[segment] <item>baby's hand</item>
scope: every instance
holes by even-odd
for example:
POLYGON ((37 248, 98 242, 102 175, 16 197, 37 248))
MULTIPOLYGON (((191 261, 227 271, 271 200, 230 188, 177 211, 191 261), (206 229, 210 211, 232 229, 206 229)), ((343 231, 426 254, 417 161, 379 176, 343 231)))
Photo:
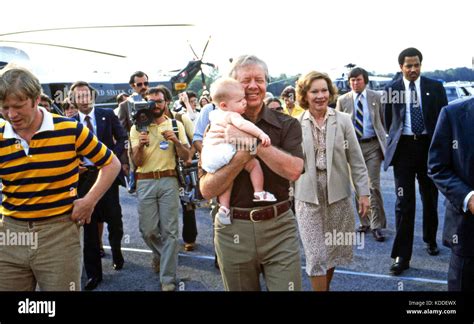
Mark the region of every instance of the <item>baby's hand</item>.
POLYGON ((262 142, 262 145, 265 147, 267 147, 271 145, 271 142, 270 138, 267 134, 263 133, 261 133, 261 136, 260 134, 259 138, 262 142))

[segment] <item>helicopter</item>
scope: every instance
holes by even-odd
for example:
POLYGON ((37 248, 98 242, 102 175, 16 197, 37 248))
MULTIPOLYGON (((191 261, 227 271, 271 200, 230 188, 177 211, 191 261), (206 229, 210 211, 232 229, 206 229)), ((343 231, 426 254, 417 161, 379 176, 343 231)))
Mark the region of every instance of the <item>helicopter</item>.
MULTIPOLYGON (((3 46, 0 44, 0 69, 10 62, 29 68, 38 76, 44 93, 54 100, 53 109, 57 112, 62 112, 58 107, 63 101, 67 95, 70 87, 76 79, 69 74, 62 76, 58 73, 46 72, 42 71, 35 73, 36 66, 28 53, 19 46, 3 46)), ((150 78, 150 86, 164 85, 172 91, 173 97, 179 93, 186 90, 191 82, 198 73, 201 73, 201 77, 203 90, 207 89, 205 75, 202 69, 203 65, 208 66, 214 69, 217 67, 213 63, 203 62, 204 55, 208 47, 211 38, 210 36, 204 47, 204 49, 200 57, 196 53, 188 40, 188 44, 194 56, 183 69, 169 71, 172 77, 150 78)), ((131 25, 109 26, 88 26, 40 29, 36 30, 30 30, 0 34, 0 43, 13 43, 24 44, 36 46, 45 46, 55 48, 64 48, 75 51, 86 52, 102 56, 120 58, 118 59, 126 58, 125 55, 80 47, 49 43, 24 41, 8 40, 4 37, 13 35, 64 30, 97 29, 109 28, 162 27, 185 27, 194 26, 191 24, 155 24, 153 25, 131 25)), ((121 93, 131 94, 133 90, 131 89, 129 84, 125 82, 111 82, 112 79, 128 80, 128 77, 120 77, 108 75, 102 75, 94 70, 86 80, 97 90, 96 106, 106 108, 116 108, 116 97, 121 93)), ((84 80, 83 73, 79 79, 84 80)), ((129 71, 130 75, 134 71, 129 71)))
MULTIPOLYGON (((180 70, 178 74, 172 77, 170 80, 172 92, 173 95, 177 95, 178 93, 183 91, 187 88, 189 84, 197 74, 199 71, 201 74, 202 89, 207 91, 207 87, 205 79, 205 75, 202 69, 202 65, 207 65, 214 69, 217 67, 214 64, 208 63, 202 61, 207 48, 210 41, 211 37, 209 37, 205 45, 202 53, 200 59, 189 42, 188 43, 194 55, 194 60, 190 61, 184 69, 180 70)), ((178 72, 178 70, 174 70, 173 72, 178 72)))

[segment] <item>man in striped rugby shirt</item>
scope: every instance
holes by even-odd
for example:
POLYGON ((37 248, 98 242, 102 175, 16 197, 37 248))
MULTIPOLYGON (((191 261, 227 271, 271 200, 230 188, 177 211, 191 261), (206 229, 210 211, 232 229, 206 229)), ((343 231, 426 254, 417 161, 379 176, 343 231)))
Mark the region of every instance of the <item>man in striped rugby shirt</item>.
POLYGON ((34 244, 25 244, 20 240, 0 240, 0 291, 9 290, 35 290, 37 283, 41 291, 62 290, 80 290, 82 252, 80 240, 82 224, 90 222, 92 211, 99 200, 115 179, 120 169, 120 163, 112 152, 81 124, 71 120, 48 112, 43 108, 37 106, 40 100, 41 88, 39 81, 31 72, 21 68, 6 68, 0 76, 0 109, 6 121, 0 124, 0 178, 3 184, 2 218, 0 224, 0 237, 17 238, 30 235, 34 240, 34 244), (77 199, 79 155, 84 156, 95 163, 100 169, 97 181, 85 197, 77 199))

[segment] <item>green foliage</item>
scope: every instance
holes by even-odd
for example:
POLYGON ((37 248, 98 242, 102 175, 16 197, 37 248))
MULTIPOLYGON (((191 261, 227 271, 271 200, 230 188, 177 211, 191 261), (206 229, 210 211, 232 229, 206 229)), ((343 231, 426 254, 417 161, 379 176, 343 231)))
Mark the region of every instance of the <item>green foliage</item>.
MULTIPOLYGON (((446 82, 459 81, 474 81, 474 70, 464 67, 458 68, 443 70, 438 70, 427 72, 422 72, 422 75, 433 79, 442 80, 446 82)), ((379 76, 393 77, 395 75, 392 73, 388 74, 382 75, 379 76)))
POLYGON ((422 75, 435 79, 439 79, 447 82, 456 81, 474 81, 474 70, 464 67, 463 68, 459 68, 444 70, 436 70, 432 72, 427 72, 422 75))
MULTIPOLYGON (((193 91, 198 94, 199 97, 202 93, 203 89, 201 73, 199 72, 193 79, 189 85, 187 89, 189 92, 189 90, 193 91)), ((216 79, 220 77, 220 75, 218 69, 212 69, 210 73, 207 75, 205 75, 205 81, 207 88, 208 91, 210 87, 210 86, 216 79)))

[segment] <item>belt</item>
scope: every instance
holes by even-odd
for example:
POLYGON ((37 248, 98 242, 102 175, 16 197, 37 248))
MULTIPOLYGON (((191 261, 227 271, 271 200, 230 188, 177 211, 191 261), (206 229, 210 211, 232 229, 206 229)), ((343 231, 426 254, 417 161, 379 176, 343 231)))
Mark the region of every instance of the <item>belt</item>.
POLYGON ((402 135, 403 138, 410 139, 415 141, 423 139, 428 139, 428 135, 426 134, 421 134, 419 135, 402 135))
POLYGON ((177 174, 176 170, 166 170, 164 171, 158 171, 143 173, 136 172, 136 178, 137 180, 150 179, 159 179, 165 177, 175 177, 178 175, 177 174))
POLYGON ((274 218, 284 213, 290 209, 290 203, 287 201, 280 203, 265 207, 252 209, 232 208, 232 216, 234 219, 249 220, 253 222, 257 222, 274 218))
POLYGON ((378 139, 377 138, 375 135, 374 137, 359 139, 358 138, 359 143, 365 143, 370 142, 378 139))
POLYGON ((16 222, 22 224, 28 224, 32 225, 36 223, 37 224, 54 223, 59 222, 72 221, 70 220, 71 214, 71 212, 69 212, 64 214, 47 217, 39 218, 19 218, 11 216, 6 216, 2 215, 3 220, 9 222, 11 221, 16 222))

